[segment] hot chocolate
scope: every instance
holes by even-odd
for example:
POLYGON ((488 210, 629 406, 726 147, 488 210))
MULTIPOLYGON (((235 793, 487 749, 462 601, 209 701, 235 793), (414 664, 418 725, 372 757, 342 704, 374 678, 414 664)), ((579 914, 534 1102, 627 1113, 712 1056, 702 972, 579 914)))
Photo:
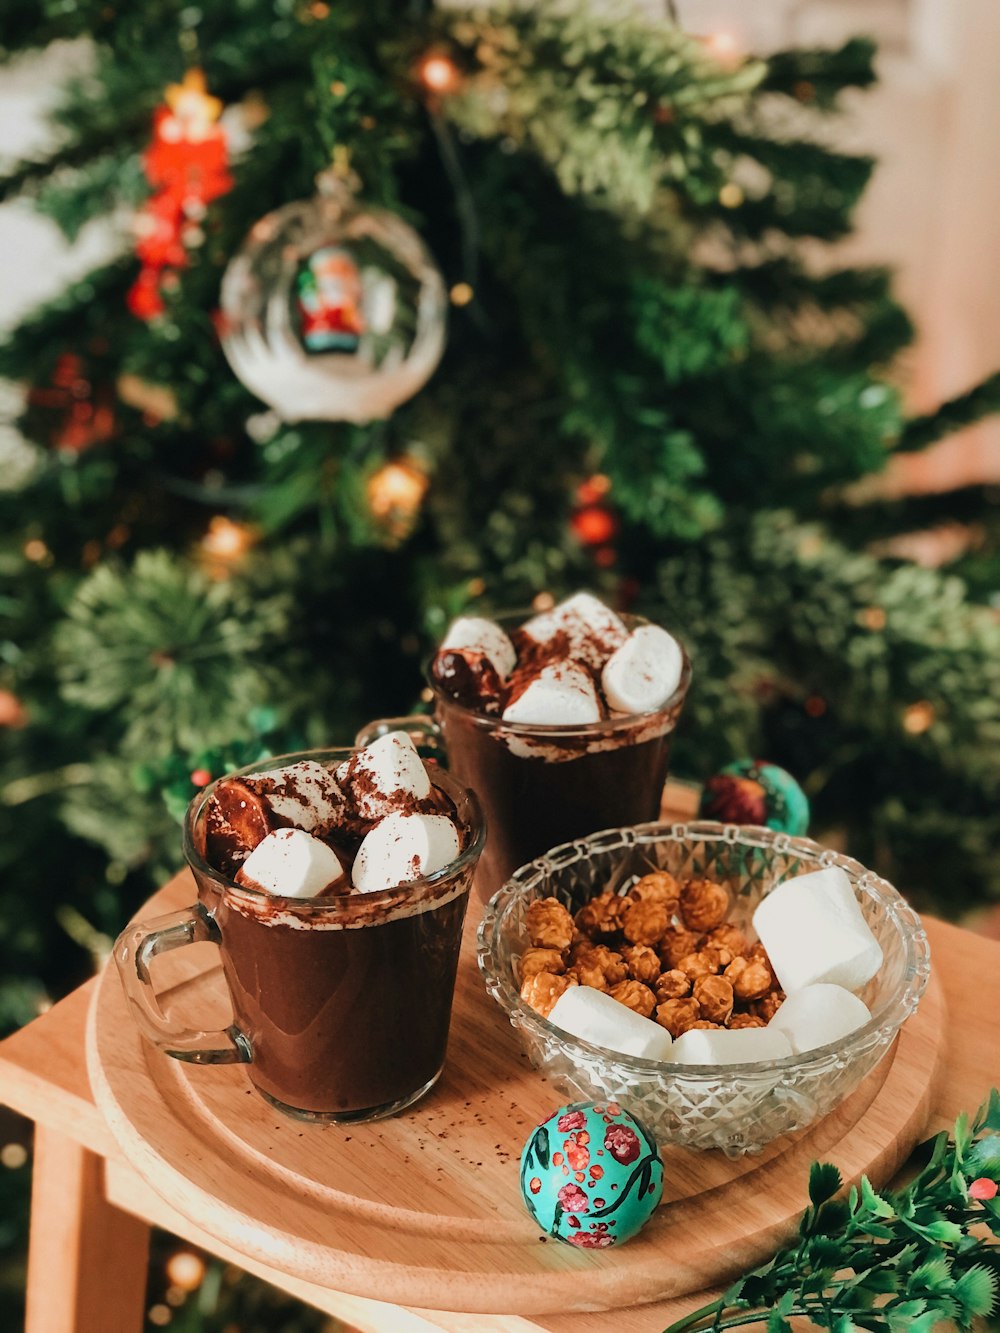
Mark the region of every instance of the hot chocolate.
POLYGON ((490 827, 490 841, 477 873, 477 886, 484 899, 492 895, 517 867, 561 843, 607 828, 657 819, 669 758, 669 747, 690 680, 690 665, 680 644, 665 630, 615 613, 589 594, 580 594, 530 620, 506 617, 497 622, 468 617, 452 624, 430 666, 437 721, 443 733, 451 771, 481 797, 490 827))

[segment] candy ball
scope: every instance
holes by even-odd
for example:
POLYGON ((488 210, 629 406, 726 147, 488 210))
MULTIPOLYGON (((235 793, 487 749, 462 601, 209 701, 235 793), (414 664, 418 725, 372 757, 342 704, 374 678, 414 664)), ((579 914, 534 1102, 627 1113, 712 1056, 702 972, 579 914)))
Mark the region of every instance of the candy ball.
POLYGON ((762 825, 776 831, 800 837, 807 832, 809 820, 809 806, 807 798, 800 785, 788 772, 774 764, 748 759, 742 759, 728 765, 708 780, 702 795, 699 813, 704 817, 728 823, 762 825))
POLYGON ((540 1227, 551 1236, 582 1249, 601 1249, 625 1242, 638 1232, 655 1211, 663 1193, 663 1168, 657 1145, 648 1130, 616 1102, 578 1102, 561 1107, 533 1130, 521 1154, 520 1181, 524 1203, 540 1227))

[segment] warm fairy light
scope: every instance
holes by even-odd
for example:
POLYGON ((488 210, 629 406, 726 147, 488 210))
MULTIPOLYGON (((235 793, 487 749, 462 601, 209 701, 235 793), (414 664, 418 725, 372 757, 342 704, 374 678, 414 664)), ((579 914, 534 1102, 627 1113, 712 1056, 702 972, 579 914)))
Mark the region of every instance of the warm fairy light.
POLYGON ((936 712, 934 707, 929 701, 923 700, 909 706, 905 711, 903 717, 903 727, 906 732, 912 735, 919 735, 929 730, 936 720, 936 712))
POLYGON ((718 195, 719 201, 724 207, 731 208, 739 207, 744 201, 745 196, 741 187, 734 182, 728 182, 721 187, 718 195))
POLYGON ((887 621, 886 611, 880 606, 870 606, 861 610, 858 615, 859 622, 866 628, 872 631, 879 631, 885 628, 887 621))
POLYGON ((486 581, 481 577, 474 577, 468 581, 467 590, 471 597, 477 597, 482 596, 486 589, 486 581))
POLYGON ((187 1291, 192 1291, 199 1287, 205 1275, 205 1264, 202 1258, 192 1252, 181 1250, 170 1256, 165 1265, 165 1270, 170 1283, 187 1291))
POLYGON ((205 768, 197 768, 189 774, 190 781, 195 787, 202 788, 208 785, 212 780, 212 775, 211 771, 205 768))
POLYGON ((536 595, 532 601, 532 608, 537 612, 541 613, 553 609, 556 604, 556 600, 552 593, 544 591, 536 595))
POLYGON ((21 1143, 11 1142, 0 1148, 0 1164, 9 1169, 18 1169, 26 1164, 28 1157, 28 1151, 21 1143))
POLYGON ((434 55, 424 58, 419 67, 419 73, 422 83, 432 92, 445 93, 453 90, 458 84, 459 78, 458 69, 451 59, 442 55, 434 55))
POLYGON ((27 714, 19 698, 9 690, 0 689, 0 727, 6 727, 16 729, 24 726, 27 721, 27 714))
POLYGON ((713 33, 709 34, 705 40, 707 48, 721 63, 729 63, 739 58, 741 54, 741 47, 736 35, 731 29, 721 29, 713 33))
POLYGON ((169 1324, 172 1320, 173 1314, 168 1306, 158 1302, 147 1311, 147 1318, 149 1322, 158 1327, 163 1327, 169 1324))
POLYGON ((35 563, 43 563, 50 555, 49 549, 42 539, 34 538, 36 539, 30 539, 23 545, 23 554, 29 560, 35 563))
POLYGON ((202 549, 208 555, 222 561, 233 561, 246 553, 252 543, 252 534, 248 528, 220 515, 212 518, 207 531, 201 540, 202 549))
POLYGON ((464 282, 460 282, 453 285, 450 290, 449 295, 451 303, 457 307, 461 307, 468 304, 473 300, 474 292, 470 284, 464 282))
POLYGON ((412 517, 419 509, 430 483, 425 473, 408 460, 397 460, 385 464, 372 475, 367 484, 368 503, 373 517, 381 521, 412 517))
POLYGON ((610 478, 604 474, 597 473, 591 476, 579 484, 576 494, 577 503, 583 505, 593 505, 602 500, 609 493, 612 484, 610 478))
POLYGON ((330 86, 330 92, 337 97, 342 97, 347 91, 347 84, 341 80, 334 80, 330 86))

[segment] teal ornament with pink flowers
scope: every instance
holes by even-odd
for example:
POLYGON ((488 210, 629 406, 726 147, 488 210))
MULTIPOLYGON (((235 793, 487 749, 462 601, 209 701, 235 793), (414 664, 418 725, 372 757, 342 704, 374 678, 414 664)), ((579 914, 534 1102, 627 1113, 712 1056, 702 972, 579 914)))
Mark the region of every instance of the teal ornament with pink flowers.
POLYGON ((605 1249, 629 1240, 645 1225, 663 1197, 663 1167, 657 1144, 647 1129, 616 1102, 579 1102, 563 1106, 535 1128, 522 1151, 520 1167, 521 1192, 527 1208, 542 1230, 565 1243, 586 1249, 605 1249))

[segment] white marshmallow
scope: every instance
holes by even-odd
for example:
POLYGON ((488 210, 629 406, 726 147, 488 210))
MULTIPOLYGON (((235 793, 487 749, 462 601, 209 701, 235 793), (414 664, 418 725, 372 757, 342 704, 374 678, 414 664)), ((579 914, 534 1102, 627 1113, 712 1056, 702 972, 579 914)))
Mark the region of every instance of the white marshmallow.
POLYGON ((516 664, 516 651, 509 637, 495 622, 479 617, 460 617, 450 625, 438 650, 469 650, 482 653, 490 662, 502 681, 512 672, 516 664))
POLYGON ((244 776, 240 781, 264 799, 273 812, 281 818, 289 820, 292 825, 310 832, 317 830, 327 831, 337 823, 345 806, 345 798, 332 773, 317 762, 308 760, 280 768, 244 776))
POLYGON ((603 668, 602 681, 605 696, 610 709, 632 714, 651 712, 661 707, 678 688, 683 668, 683 658, 680 645, 666 630, 654 625, 636 627, 622 646, 613 653, 603 668))
POLYGON ((421 800, 431 795, 431 783, 424 765, 410 736, 404 732, 389 732, 358 752, 348 764, 351 791, 357 811, 366 819, 377 819, 390 813, 409 797, 421 800))
POLYGON ((343 876, 343 868, 337 856, 329 846, 307 832, 296 828, 281 828, 267 835, 250 854, 236 875, 237 883, 281 896, 301 899, 314 898, 343 876))
POLYGON ((658 1024, 634 1012, 607 994, 585 986, 572 986, 559 996, 549 1015, 549 1021, 572 1035, 607 1049, 650 1060, 669 1061, 672 1044, 670 1034, 658 1024))
POLYGON ((599 721, 601 717, 601 706, 591 677, 586 671, 570 662, 558 662, 543 668, 518 697, 505 708, 502 716, 505 721, 545 725, 576 725, 599 721))
POLYGON ((782 988, 788 993, 816 983, 832 983, 854 991, 871 979, 882 965, 883 953, 865 920, 845 871, 832 866, 782 882, 760 902, 752 921, 782 988))
POLYGON ((577 593, 560 603, 550 611, 534 617, 522 626, 522 632, 540 644, 547 643, 562 631, 568 637, 571 656, 596 668, 601 667, 611 654, 627 640, 628 632, 620 618, 598 599, 587 593, 577 593))
POLYGON ((820 983, 804 987, 787 996, 768 1025, 770 1031, 780 1030, 786 1035, 795 1053, 799 1054, 837 1041, 869 1022, 872 1015, 863 1001, 849 991, 838 985, 820 983))
POLYGON ((721 1029, 689 1029, 674 1041, 671 1054, 671 1063, 702 1065, 726 1065, 770 1062, 792 1055, 792 1047, 786 1034, 768 1027, 763 1028, 721 1029))
POLYGON ((459 855, 460 845, 456 828, 450 819, 436 815, 394 813, 383 818, 366 836, 360 846, 353 868, 353 885, 362 892, 371 892, 391 888, 442 869, 459 855))

